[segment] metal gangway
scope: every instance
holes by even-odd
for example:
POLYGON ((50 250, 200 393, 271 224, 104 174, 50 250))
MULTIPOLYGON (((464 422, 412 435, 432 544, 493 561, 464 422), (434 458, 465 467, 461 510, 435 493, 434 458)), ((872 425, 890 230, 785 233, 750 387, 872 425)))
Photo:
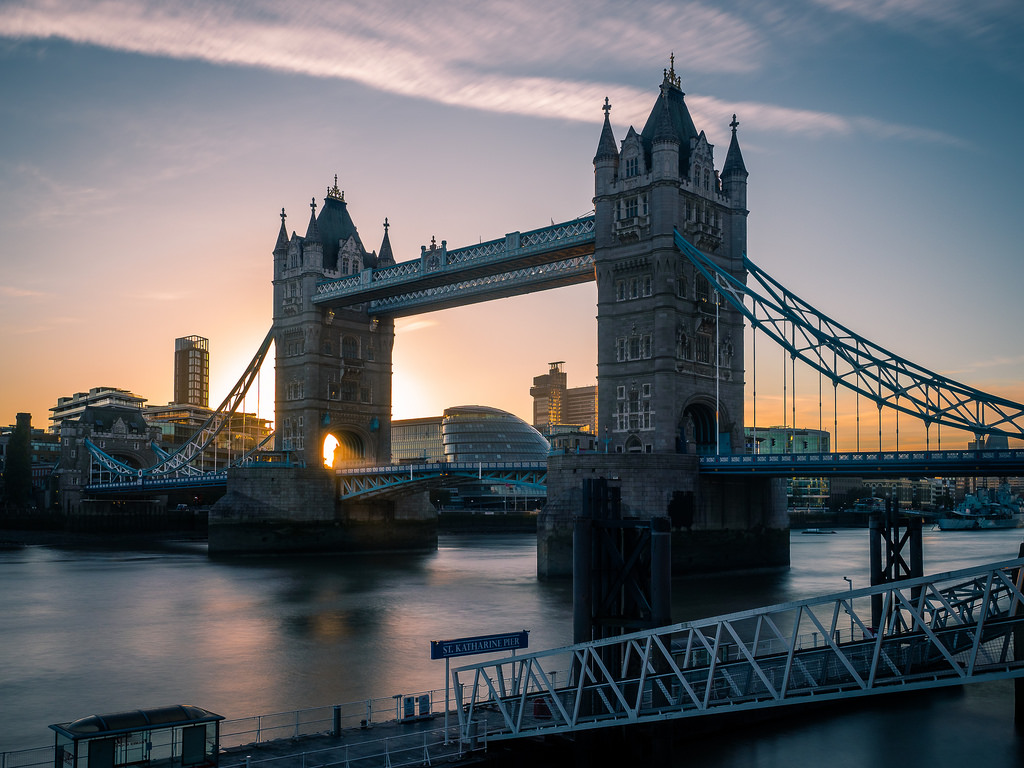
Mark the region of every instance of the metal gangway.
POLYGON ((598 641, 467 665, 452 671, 452 682, 463 703, 458 713, 461 738, 489 741, 553 734, 964 684, 1024 676, 1024 557, 998 563, 658 628, 598 641))

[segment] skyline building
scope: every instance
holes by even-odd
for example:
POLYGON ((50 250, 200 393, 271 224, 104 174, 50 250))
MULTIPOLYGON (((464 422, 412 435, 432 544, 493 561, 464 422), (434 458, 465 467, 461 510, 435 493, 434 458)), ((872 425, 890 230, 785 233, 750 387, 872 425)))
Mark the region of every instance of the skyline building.
POLYGON ((146 402, 146 398, 136 395, 128 390, 112 387, 92 387, 86 392, 79 392, 69 397, 59 397, 57 405, 49 409, 51 411, 49 433, 59 435, 62 422, 66 420, 76 420, 83 414, 87 407, 113 406, 131 409, 141 410, 146 402))
POLYGON ((597 427, 597 385, 569 388, 567 384, 567 375, 563 369, 564 361, 549 362, 549 373, 534 378, 530 393, 533 400, 533 426, 542 433, 549 434, 557 427, 574 427, 595 435, 597 427))
POLYGON ((209 340, 200 336, 194 335, 175 339, 174 370, 174 403, 191 405, 205 408, 209 406, 209 340))

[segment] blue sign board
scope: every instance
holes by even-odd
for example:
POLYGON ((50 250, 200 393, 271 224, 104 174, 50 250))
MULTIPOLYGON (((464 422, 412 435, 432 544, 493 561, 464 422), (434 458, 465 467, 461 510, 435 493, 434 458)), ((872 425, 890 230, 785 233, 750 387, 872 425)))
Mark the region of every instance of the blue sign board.
POLYGON ((444 659, 452 657, 486 653, 491 653, 528 648, 528 631, 524 630, 520 632, 480 636, 440 641, 431 641, 431 659, 444 659))

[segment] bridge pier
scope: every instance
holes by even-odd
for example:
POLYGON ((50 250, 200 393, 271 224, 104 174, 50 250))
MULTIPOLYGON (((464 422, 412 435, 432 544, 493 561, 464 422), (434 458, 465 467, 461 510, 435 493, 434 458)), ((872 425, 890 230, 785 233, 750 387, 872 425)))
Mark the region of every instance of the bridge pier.
POLYGON ((209 520, 209 552, 210 556, 267 553, 429 551, 437 548, 437 516, 425 491, 396 500, 359 502, 340 502, 334 476, 328 469, 264 466, 234 469, 228 472, 227 493, 211 510, 209 520))
MULTIPOLYGON (((870 585, 876 586, 901 580, 923 576, 923 544, 922 523, 920 517, 903 517, 890 508, 883 513, 872 515, 869 522, 870 572, 870 585)), ((872 595, 872 626, 878 631, 886 618, 882 616, 882 595, 872 595)))
POLYGON ((669 516, 671 528, 671 571, 675 575, 785 567, 789 565, 789 533, 784 482, 777 479, 700 476, 697 456, 690 454, 584 454, 549 456, 547 480, 548 501, 538 518, 538 577, 542 579, 572 578, 574 517, 583 506, 583 480, 603 478, 619 487, 622 519, 646 519, 669 516))

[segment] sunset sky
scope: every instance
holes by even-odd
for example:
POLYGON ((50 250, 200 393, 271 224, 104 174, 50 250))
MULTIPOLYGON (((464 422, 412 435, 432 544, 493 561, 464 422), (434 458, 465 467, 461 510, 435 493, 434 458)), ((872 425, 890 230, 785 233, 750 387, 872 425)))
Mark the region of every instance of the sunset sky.
MULTIPOLYGON (((617 140, 646 119, 672 52, 691 113, 723 162, 734 112, 749 177, 749 255, 757 264, 827 314, 896 354, 980 389, 1024 401, 1023 196, 1024 4, 1010 0, 780 0, 776 2, 421 2, 389 0, 318 2, 132 0, 0 2, 0 425, 26 410, 43 427, 57 398, 98 386, 121 386, 159 405, 171 400, 174 337, 196 334, 210 338, 213 405, 225 396, 271 326, 271 257, 283 206, 289 229, 304 233, 313 195, 321 202, 336 173, 365 246, 378 250, 387 216, 396 260, 412 260, 433 236, 454 248, 586 214, 592 210, 594 157, 607 96, 617 140)), ((396 418, 437 415, 447 406, 485 403, 530 419, 529 387, 550 361, 565 360, 570 386, 594 384, 596 371, 595 287, 591 284, 399 320, 394 358, 396 418)), ((780 357, 758 345, 758 424, 781 423, 780 357)), ((799 424, 818 426, 817 378, 798 383, 799 424)), ((851 398, 839 404, 841 423, 855 412, 851 398)))

